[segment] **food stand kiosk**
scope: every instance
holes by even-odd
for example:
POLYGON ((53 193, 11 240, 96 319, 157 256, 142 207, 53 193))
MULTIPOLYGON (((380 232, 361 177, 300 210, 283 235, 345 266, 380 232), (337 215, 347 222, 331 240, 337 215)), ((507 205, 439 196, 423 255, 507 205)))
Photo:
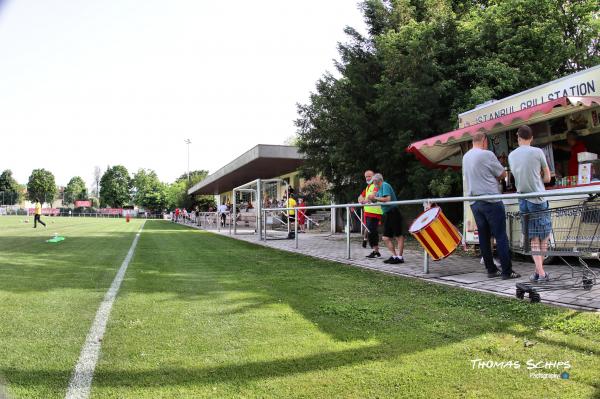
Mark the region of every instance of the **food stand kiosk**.
MULTIPOLYGON (((518 146, 516 134, 517 128, 524 124, 530 125, 534 133, 533 145, 542 148, 545 154, 553 177, 546 190, 560 190, 564 195, 549 199, 550 209, 580 203, 586 196, 574 194, 572 188, 591 185, 600 185, 600 162, 597 155, 600 151, 600 65, 544 84, 500 100, 491 100, 459 115, 459 129, 413 143, 406 149, 428 167, 461 169, 463 155, 472 147, 472 136, 479 131, 487 132, 491 149, 508 172, 508 177, 500 184, 503 194, 515 191, 508 164, 508 154, 518 146), (575 132, 587 151, 578 154, 578 176, 568 175, 569 153, 558 149, 566 143, 567 132, 575 132)), ((465 203, 464 212, 463 235, 467 244, 478 244, 477 228, 469 206, 465 203)), ((519 213, 518 200, 504 200, 508 215, 519 213)), ((507 226, 510 240, 521 240, 519 224, 507 226)), ((467 188, 463 178, 463 189, 466 194, 467 188)))

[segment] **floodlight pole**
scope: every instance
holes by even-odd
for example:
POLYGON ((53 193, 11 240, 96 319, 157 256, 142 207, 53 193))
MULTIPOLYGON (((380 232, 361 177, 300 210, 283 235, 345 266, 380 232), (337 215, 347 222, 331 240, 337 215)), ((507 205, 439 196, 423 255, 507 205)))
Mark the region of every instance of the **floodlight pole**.
POLYGON ((190 176, 190 147, 191 141, 189 138, 184 140, 187 146, 187 168, 188 182, 190 182, 191 181, 190 176))

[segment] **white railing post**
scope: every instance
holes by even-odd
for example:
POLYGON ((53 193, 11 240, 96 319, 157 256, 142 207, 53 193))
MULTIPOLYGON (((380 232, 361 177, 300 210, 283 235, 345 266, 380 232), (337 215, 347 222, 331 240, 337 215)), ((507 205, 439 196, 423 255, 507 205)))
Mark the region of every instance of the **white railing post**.
POLYGON ((264 240, 266 243, 267 239, 267 215, 266 211, 263 210, 263 217, 264 235, 264 240))
POLYGON ((236 235, 237 233, 237 219, 236 198, 236 190, 233 190, 233 195, 232 193, 233 199, 233 206, 232 210, 233 218, 232 224, 233 222, 233 234, 236 235))
POLYGON ((351 259, 351 254, 350 235, 350 225, 351 227, 350 220, 350 208, 348 205, 346 208, 346 243, 347 259, 351 259))
MULTIPOLYGON (((257 217, 256 226, 256 231, 259 235, 262 234, 262 211, 261 213, 262 207, 262 188, 261 181, 259 178, 257 181, 256 197, 255 201, 256 205, 256 219, 257 217)), ((260 236, 259 239, 260 241, 260 236)))
POLYGON ((295 248, 298 249, 298 209, 296 206, 294 209, 294 225, 295 243, 295 248))

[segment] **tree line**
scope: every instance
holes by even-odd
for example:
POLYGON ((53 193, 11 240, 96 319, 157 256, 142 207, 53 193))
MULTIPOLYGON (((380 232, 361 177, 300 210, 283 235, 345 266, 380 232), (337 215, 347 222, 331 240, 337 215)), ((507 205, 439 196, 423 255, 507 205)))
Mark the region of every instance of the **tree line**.
POLYGON ((90 200, 95 207, 121 208, 125 206, 137 206, 150 211, 161 211, 166 209, 183 208, 191 209, 198 205, 202 211, 215 206, 213 196, 190 196, 186 193, 190 187, 205 178, 209 172, 205 170, 198 170, 183 174, 171 183, 162 183, 153 169, 140 169, 132 175, 121 165, 109 166, 102 174, 99 168, 95 169, 93 191, 89 193, 84 180, 79 176, 72 177, 61 192, 56 184, 53 173, 45 169, 34 169, 31 174, 26 185, 21 185, 13 178, 11 170, 7 169, 0 174, 0 202, 4 205, 13 205, 21 203, 25 199, 32 201, 39 200, 51 204, 58 199, 62 199, 63 206, 74 205, 77 200, 90 200))
POLYGON ((368 28, 364 35, 350 27, 346 27, 347 42, 338 44, 339 58, 335 64, 336 74, 326 73, 319 79, 307 103, 298 105, 297 144, 307 159, 303 171, 306 176, 322 175, 330 182, 336 201, 352 201, 363 184, 362 173, 366 168, 380 171, 395 188, 400 198, 418 198, 463 194, 460 171, 427 169, 405 150, 409 144, 457 128, 457 115, 491 99, 499 99, 600 63, 600 17, 597 0, 368 0, 359 4, 368 28))

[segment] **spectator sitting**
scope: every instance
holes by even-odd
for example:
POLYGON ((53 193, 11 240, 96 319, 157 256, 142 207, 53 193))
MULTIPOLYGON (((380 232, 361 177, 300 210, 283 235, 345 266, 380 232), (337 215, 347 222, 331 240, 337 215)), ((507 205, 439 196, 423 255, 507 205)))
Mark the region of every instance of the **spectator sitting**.
POLYGON ((270 208, 271 206, 271 200, 269 196, 267 195, 266 194, 263 203, 263 207, 266 208, 270 208))

